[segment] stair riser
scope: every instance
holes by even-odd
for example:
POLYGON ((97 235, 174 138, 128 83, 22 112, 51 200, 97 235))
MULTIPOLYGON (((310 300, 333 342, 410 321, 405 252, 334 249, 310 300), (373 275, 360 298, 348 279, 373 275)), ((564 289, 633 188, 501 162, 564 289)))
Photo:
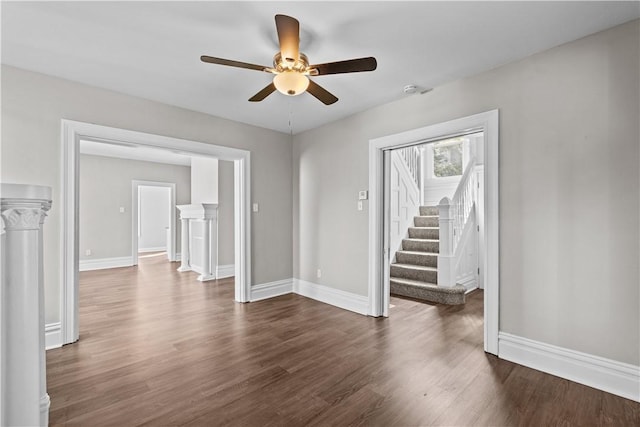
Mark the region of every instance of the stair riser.
POLYGON ((419 251, 435 253, 439 253, 439 242, 420 242, 412 241, 405 239, 402 244, 403 250, 414 251, 419 251))
POLYGON ((419 209, 420 215, 424 216, 433 215, 439 215, 439 211, 438 207, 429 207, 421 206, 419 209))
POLYGON ((437 255, 419 254, 412 254, 397 252, 396 255, 396 259, 397 263, 404 264, 408 264, 425 266, 437 268, 437 255))
POLYGON ((433 229, 413 228, 409 228, 409 238, 428 239, 439 239, 439 229, 433 229))
POLYGON ((390 272, 391 277, 394 277, 421 281, 430 283, 437 284, 437 271, 433 271, 413 269, 407 268, 400 266, 395 265, 391 265, 390 272))
POLYGON ((439 217, 429 216, 417 216, 415 217, 414 218, 414 225, 418 227, 439 227, 439 217))

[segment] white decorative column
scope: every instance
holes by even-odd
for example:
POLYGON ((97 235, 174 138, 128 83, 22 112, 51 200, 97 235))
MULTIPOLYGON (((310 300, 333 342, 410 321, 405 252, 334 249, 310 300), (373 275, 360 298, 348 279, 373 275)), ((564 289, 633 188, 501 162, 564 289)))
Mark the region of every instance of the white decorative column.
POLYGON ((2 425, 47 426, 50 402, 46 389, 46 368, 44 322, 42 225, 51 206, 51 189, 47 187, 13 184, 0 184, 0 212, 4 225, 2 260, 2 388, 2 425))
POLYGON ((201 204, 180 205, 176 207, 180 210, 180 218, 182 222, 182 246, 181 250, 182 264, 179 271, 186 271, 191 270, 200 274, 197 279, 200 281, 216 280, 217 260, 217 208, 217 204, 202 203, 201 204), (184 264, 185 256, 188 261, 187 265, 184 264), (185 227, 187 231, 185 234, 185 227))
MULTIPOLYGON (((181 212, 181 266, 176 271, 182 272, 187 271, 191 271, 189 255, 189 218, 183 218, 181 212)), ((176 206, 179 208, 181 206, 176 206)))

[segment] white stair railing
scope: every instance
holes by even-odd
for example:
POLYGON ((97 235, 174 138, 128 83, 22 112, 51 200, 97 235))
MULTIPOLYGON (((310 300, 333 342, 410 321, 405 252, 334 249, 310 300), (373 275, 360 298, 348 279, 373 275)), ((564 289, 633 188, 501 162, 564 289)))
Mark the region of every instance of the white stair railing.
POLYGON ((451 287, 456 285, 456 268, 459 254, 458 245, 462 237, 465 226, 474 208, 477 195, 478 180, 474 171, 476 164, 473 157, 467 165, 453 198, 444 197, 439 203, 439 237, 438 276, 438 286, 451 287))
POLYGON ((420 148, 413 146, 400 149, 399 148, 399 152, 407 167, 411 176, 418 187, 421 188, 420 183, 420 148))

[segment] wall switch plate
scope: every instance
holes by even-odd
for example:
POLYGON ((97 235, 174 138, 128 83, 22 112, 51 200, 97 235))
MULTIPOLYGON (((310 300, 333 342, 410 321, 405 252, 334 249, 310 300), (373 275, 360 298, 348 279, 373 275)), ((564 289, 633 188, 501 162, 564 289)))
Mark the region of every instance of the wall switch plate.
POLYGON ((321 274, 321 269, 317 269, 317 278, 321 278, 322 272, 321 274))
POLYGON ((257 203, 253 203, 253 204, 252 208, 253 212, 259 212, 259 204, 257 203))
POLYGON ((361 200, 367 200, 368 198, 368 191, 366 190, 361 190, 360 192, 359 190, 358 199, 361 200))
POLYGON ((363 209, 363 204, 362 200, 359 200, 357 205, 358 211, 362 211, 363 209))
POLYGON ((91 256, 92 254, 92 253, 91 249, 86 249, 85 254, 87 256, 91 256))
POLYGON ((120 213, 124 213, 125 211, 125 207, 120 207, 119 210, 120 213))

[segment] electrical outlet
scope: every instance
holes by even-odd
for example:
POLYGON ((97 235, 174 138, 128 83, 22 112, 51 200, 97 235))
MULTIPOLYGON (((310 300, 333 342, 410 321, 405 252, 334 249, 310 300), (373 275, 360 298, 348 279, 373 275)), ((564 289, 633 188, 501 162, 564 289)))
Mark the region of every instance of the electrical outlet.
POLYGON ((91 256, 92 254, 92 253, 91 249, 86 249, 85 254, 87 256, 91 256))
POLYGON ((322 272, 321 274, 321 269, 317 269, 317 278, 321 278, 322 272))

